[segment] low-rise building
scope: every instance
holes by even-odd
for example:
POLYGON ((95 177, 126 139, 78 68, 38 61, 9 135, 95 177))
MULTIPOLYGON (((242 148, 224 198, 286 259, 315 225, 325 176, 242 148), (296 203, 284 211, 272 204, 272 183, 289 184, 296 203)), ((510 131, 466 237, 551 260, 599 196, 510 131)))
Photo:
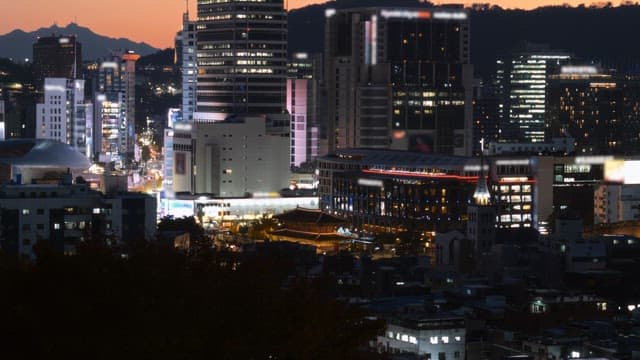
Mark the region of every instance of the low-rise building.
POLYGON ((594 212, 594 223, 598 224, 603 223, 612 223, 637 220, 640 218, 640 184, 601 184, 595 189, 594 198, 594 212))
POLYGON ((394 316, 387 319, 387 326, 384 336, 377 336, 378 349, 394 353, 410 353, 419 355, 429 359, 448 360, 465 359, 466 330, 464 317, 443 313, 420 313, 404 314, 400 316, 394 316))

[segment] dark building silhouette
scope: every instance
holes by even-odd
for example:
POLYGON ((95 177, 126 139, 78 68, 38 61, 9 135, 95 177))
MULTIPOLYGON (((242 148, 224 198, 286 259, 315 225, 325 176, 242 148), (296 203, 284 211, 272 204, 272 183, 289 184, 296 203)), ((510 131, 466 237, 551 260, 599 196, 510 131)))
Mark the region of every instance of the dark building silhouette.
POLYGON ((481 96, 474 99, 473 106, 473 154, 477 156, 480 152, 480 140, 484 139, 485 144, 498 141, 499 137, 499 108, 500 100, 494 97, 483 97, 481 96))
POLYGON ((553 136, 569 136, 575 139, 575 149, 578 154, 634 154, 638 152, 640 124, 638 120, 638 100, 637 81, 628 77, 620 76, 616 77, 606 73, 594 66, 564 66, 560 74, 550 77, 547 94, 549 107, 547 113, 553 136))
POLYGON ((338 9, 328 9, 325 39, 325 76, 328 94, 328 133, 329 151, 354 147, 387 148, 432 153, 466 155, 471 153, 471 132, 473 81, 469 50, 470 32, 468 16, 464 9, 444 7, 425 7, 387 8, 381 7, 338 9))
POLYGON ((51 36, 38 38, 37 42, 33 45, 33 57, 35 84, 38 87, 42 86, 46 77, 68 78, 75 78, 77 73, 81 73, 82 57, 82 48, 81 44, 74 35, 68 36, 53 35, 51 36))

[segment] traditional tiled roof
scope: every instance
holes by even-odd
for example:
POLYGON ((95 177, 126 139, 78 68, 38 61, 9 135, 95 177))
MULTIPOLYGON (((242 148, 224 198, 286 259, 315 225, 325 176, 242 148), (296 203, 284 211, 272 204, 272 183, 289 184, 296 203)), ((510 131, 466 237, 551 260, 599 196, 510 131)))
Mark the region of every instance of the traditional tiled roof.
POLYGON ((346 219, 327 213, 321 211, 316 209, 297 208, 295 209, 273 217, 286 224, 287 222, 310 223, 314 223, 320 225, 328 225, 332 224, 336 225, 349 223, 346 219))

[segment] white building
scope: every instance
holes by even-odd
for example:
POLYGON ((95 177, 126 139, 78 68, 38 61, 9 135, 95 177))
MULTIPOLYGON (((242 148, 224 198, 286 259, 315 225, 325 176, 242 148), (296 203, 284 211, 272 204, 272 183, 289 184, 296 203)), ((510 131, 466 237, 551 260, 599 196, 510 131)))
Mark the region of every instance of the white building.
POLYGON ((389 318, 384 336, 378 336, 377 342, 380 348, 392 352, 417 354, 433 360, 465 360, 465 337, 466 333, 464 318, 452 315, 438 314, 410 314, 401 318, 389 318))
POLYGON ((640 217, 640 184, 602 184, 596 187, 594 194, 594 224, 607 223, 612 223, 636 220, 640 217))
MULTIPOLYGON (((213 194, 219 197, 241 197, 251 194, 275 192, 288 187, 290 174, 289 157, 289 125, 288 115, 264 116, 231 118, 222 122, 193 124, 192 141, 195 145, 192 151, 193 171, 193 194, 213 194)), ((176 131, 174 135, 174 151, 176 175, 187 172, 187 164, 182 165, 184 151, 177 151, 176 131)), ((174 175, 174 185, 178 179, 174 175)))
POLYGON ((91 106, 84 103, 84 80, 72 80, 64 78, 46 78, 44 88, 44 102, 36 105, 36 139, 50 139, 59 141, 69 145, 86 155, 90 153, 90 148, 87 147, 87 133, 91 131, 92 115, 91 106))
POLYGON ((171 138, 172 144, 172 153, 173 161, 169 164, 165 159, 165 165, 167 171, 172 171, 171 179, 172 183, 171 190, 175 193, 185 192, 192 193, 194 190, 194 173, 193 154, 192 133, 194 129, 194 124, 188 123, 179 123, 175 125, 171 138))
POLYGON ((196 96, 197 72, 196 51, 197 47, 196 42, 196 22, 189 20, 188 10, 183 16, 182 30, 176 34, 176 53, 176 60, 181 69, 182 77, 182 119, 185 121, 193 121, 193 116, 196 106, 196 96))

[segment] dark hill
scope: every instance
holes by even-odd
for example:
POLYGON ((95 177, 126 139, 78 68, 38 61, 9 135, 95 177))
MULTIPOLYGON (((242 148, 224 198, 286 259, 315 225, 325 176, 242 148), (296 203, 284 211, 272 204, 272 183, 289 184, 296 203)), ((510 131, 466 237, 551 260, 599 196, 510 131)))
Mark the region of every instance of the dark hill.
POLYGON ((41 28, 32 32, 25 32, 21 30, 15 30, 4 35, 0 35, 0 57, 11 58, 20 61, 26 58, 32 59, 32 47, 38 36, 65 35, 76 35, 79 41, 82 45, 82 52, 83 60, 92 60, 109 55, 110 51, 121 49, 133 50, 143 55, 154 53, 158 50, 145 43, 137 43, 127 39, 119 38, 118 39, 100 35, 95 33, 88 28, 72 23, 63 28, 56 25, 46 28, 41 28))
MULTIPOLYGON (((496 57, 503 53, 507 53, 521 42, 548 43, 552 48, 570 51, 579 57, 601 61, 606 66, 616 68, 622 71, 638 70, 640 62, 640 47, 634 46, 634 41, 640 32, 637 28, 637 22, 640 17, 640 5, 628 5, 616 7, 544 7, 529 11, 521 10, 505 10, 498 7, 470 10, 471 18, 471 46, 472 60, 479 74, 486 77, 493 73, 496 57)), ((289 12, 289 52, 305 51, 313 53, 322 52, 324 44, 324 13, 326 8, 335 7, 335 2, 310 6, 289 12)), ((357 1, 360 6, 389 4, 380 1, 357 1)))

